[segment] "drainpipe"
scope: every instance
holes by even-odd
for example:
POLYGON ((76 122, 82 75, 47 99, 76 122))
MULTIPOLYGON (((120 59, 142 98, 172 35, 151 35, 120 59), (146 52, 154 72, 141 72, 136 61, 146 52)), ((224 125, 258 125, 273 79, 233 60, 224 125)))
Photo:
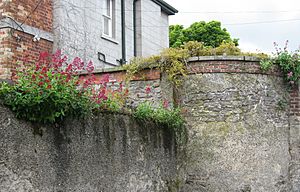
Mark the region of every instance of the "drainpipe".
POLYGON ((121 62, 121 66, 122 65, 126 63, 126 36, 125 29, 126 31, 125 24, 125 0, 121 0, 121 20, 122 36, 122 58, 120 64, 121 62))
POLYGON ((134 57, 138 56, 137 55, 137 38, 136 23, 137 14, 136 9, 136 4, 138 0, 134 0, 133 5, 133 25, 134 41, 134 57))

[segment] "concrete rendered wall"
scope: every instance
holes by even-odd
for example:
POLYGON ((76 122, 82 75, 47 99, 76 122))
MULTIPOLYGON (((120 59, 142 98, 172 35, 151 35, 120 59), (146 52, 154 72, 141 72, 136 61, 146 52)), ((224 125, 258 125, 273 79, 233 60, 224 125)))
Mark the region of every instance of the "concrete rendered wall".
POLYGON ((167 191, 170 183, 176 175, 177 168, 175 144, 174 143, 174 136, 172 132, 156 125, 143 122, 139 123, 127 115, 115 114, 100 114, 85 121, 80 121, 74 120, 65 122, 65 124, 58 127, 32 125, 32 124, 17 120, 9 110, 0 106, 0 192, 27 192, 32 191, 55 192, 65 192, 69 191, 80 192, 111 192, 115 191, 122 192, 130 192, 139 191, 150 192, 167 191), (37 129, 42 129, 42 135, 34 135, 37 129))
POLYGON ((169 47, 169 27, 168 29, 169 24, 168 15, 161 11, 161 7, 152 1, 145 1, 139 0, 137 4, 137 10, 142 10, 137 15, 137 56, 141 56, 145 57, 156 54, 160 53, 162 49, 169 47))
POLYGON ((86 62, 92 60, 97 68, 101 68, 106 67, 104 63, 98 60, 98 52, 104 53, 106 57, 106 61, 110 63, 117 64, 117 59, 121 59, 121 27, 120 0, 115 0, 116 10, 115 19, 116 35, 114 40, 112 41, 102 38, 104 5, 103 1, 85 0, 86 1, 78 0, 74 1, 60 0, 54 0, 54 19, 54 32, 55 36, 54 41, 54 49, 60 49, 71 58, 78 57, 82 58, 86 62))
MULTIPOLYGON (((116 65, 120 64, 116 61, 122 58, 121 20, 121 0, 115 0, 115 33, 116 35, 114 39, 103 38, 102 32, 103 30, 103 1, 85 0, 86 1, 78 0, 73 1, 61 0, 54 0, 54 32, 55 36, 54 41, 55 45, 54 49, 60 49, 71 58, 78 56, 87 61, 92 60, 97 68, 106 68, 110 66, 98 60, 98 52, 105 54, 107 62, 116 65)), ((138 37, 143 38, 137 41, 140 43, 137 47, 138 51, 138 56, 148 56, 159 53, 162 48, 168 47, 168 15, 161 12, 161 7, 150 0, 137 2, 142 5, 141 9, 137 7, 137 12, 143 11, 137 14, 142 16, 142 18, 137 17, 138 24, 141 19, 141 26, 137 26, 138 33, 138 37), (152 26, 150 28, 146 26, 152 26)), ((133 6, 133 0, 125 0, 125 11, 126 51, 126 58, 128 62, 134 55, 134 41, 133 6)))

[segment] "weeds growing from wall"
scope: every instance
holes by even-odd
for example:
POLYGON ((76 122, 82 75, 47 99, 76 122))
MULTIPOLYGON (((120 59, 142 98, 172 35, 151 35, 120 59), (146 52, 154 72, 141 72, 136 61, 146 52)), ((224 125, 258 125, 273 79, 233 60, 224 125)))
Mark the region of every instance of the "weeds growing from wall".
POLYGON ((277 65, 281 70, 283 73, 285 81, 291 86, 298 85, 300 80, 300 51, 299 49, 293 52, 289 52, 287 49, 288 44, 288 40, 283 49, 279 48, 277 43, 274 43, 274 45, 276 52, 273 56, 268 58, 261 61, 261 68, 264 70, 269 70, 273 65, 277 65))
POLYGON ((230 42, 223 42, 220 46, 215 48, 207 46, 200 42, 194 41, 190 41, 178 48, 169 48, 162 51, 159 55, 146 58, 135 58, 128 64, 123 66, 127 73, 127 79, 129 80, 136 74, 146 68, 156 68, 161 70, 161 72, 166 73, 168 80, 172 83, 177 87, 181 84, 181 76, 185 76, 189 73, 187 71, 188 59, 189 57, 202 56, 214 56, 218 55, 227 56, 227 55, 234 56, 249 56, 256 57, 260 59, 268 58, 268 55, 263 53, 250 53, 242 52, 234 43, 230 42))
POLYGON ((181 115, 181 112, 179 108, 168 108, 165 103, 160 106, 157 108, 152 107, 152 106, 149 102, 145 102, 138 105, 133 114, 134 117, 139 120, 146 121, 151 121, 163 126, 167 128, 172 130, 175 134, 176 139, 176 143, 180 145, 186 143, 187 139, 187 135, 186 130, 184 126, 184 121, 181 115))

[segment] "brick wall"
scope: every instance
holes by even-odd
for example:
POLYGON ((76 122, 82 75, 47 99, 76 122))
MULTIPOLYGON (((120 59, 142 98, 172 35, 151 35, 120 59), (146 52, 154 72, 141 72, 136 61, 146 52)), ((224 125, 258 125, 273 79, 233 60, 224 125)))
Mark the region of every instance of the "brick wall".
POLYGON ((300 101, 299 86, 294 86, 296 87, 293 87, 290 93, 290 108, 291 116, 299 116, 300 118, 300 101))
POLYGON ((12 1, 0 0, 0 8, 1 12, 0 19, 5 19, 5 17, 9 17, 23 26, 16 28, 13 26, 8 26, 0 30, 0 79, 10 79, 14 71, 18 64, 22 64, 26 60, 30 62, 36 60, 42 51, 52 52, 52 42, 48 40, 42 38, 38 41, 34 41, 34 35, 46 32, 52 32, 53 19, 52 14, 52 0, 10 0, 12 1), (26 27, 35 33, 24 32, 21 28, 25 28, 26 27))
POLYGON ((5 15, 5 16, 9 16, 13 18, 17 21, 28 25, 45 31, 52 32, 53 19, 52 14, 52 0, 13 0, 9 1, 5 0, 1 0, 0 3, 0 10, 2 6, 4 11, 2 16, 5 15))

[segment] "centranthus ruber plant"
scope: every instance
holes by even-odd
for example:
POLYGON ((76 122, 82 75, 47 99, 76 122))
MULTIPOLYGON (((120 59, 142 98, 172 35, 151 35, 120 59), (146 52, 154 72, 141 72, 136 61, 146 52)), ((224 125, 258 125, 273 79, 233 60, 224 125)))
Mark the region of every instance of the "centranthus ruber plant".
MULTIPOLYGON (((107 103, 111 104, 114 100, 108 90, 107 82, 103 82, 100 89, 95 89, 95 78, 92 74, 94 67, 92 62, 84 63, 80 58, 76 57, 72 62, 68 62, 68 58, 62 55, 59 49, 56 53, 50 54, 45 52, 41 53, 38 61, 34 64, 17 69, 13 85, 4 84, 0 85, 0 95, 5 105, 9 106, 15 112, 17 117, 25 119, 30 121, 42 123, 53 123, 62 120, 64 117, 71 116, 81 117, 91 113, 96 108, 104 107, 106 109, 110 109, 110 105, 105 104, 107 103), (89 74, 82 79, 79 79, 79 71, 87 71, 89 74)), ((115 95, 123 93, 122 91, 114 91, 112 95, 115 95)), ((114 104, 113 109, 118 108, 114 104)))

